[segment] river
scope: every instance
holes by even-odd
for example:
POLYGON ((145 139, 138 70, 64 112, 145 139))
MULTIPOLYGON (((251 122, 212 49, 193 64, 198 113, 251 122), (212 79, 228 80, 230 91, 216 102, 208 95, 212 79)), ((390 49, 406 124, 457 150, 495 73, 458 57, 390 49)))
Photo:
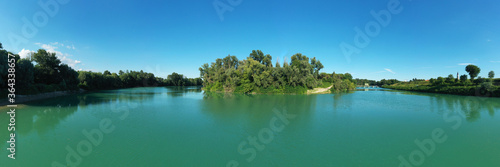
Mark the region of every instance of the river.
POLYGON ((195 87, 157 87, 153 88, 137 88, 103 91, 72 95, 30 102, 17 107, 16 118, 16 160, 8 158, 9 136, 7 129, 9 118, 6 106, 0 109, 0 138, 3 142, 0 154, 0 166, 81 166, 85 167, 104 166, 311 166, 365 167, 374 166, 500 166, 500 116, 495 116, 500 109, 500 99, 399 91, 383 89, 360 90, 348 93, 309 95, 253 95, 206 93, 195 87))

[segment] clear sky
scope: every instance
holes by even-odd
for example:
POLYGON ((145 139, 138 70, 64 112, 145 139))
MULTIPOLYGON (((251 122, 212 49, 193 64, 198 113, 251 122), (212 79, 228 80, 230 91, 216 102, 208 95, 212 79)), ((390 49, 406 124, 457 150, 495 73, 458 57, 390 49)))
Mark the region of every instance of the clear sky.
POLYGON ((260 0, 149 0, 145 1, 107 0, 40 0, 40 2, 57 2, 57 7, 49 6, 47 11, 36 1, 9 1, 5 0, 1 2, 0 21, 0 41, 6 49, 23 55, 41 48, 57 53, 62 60, 76 69, 97 71, 144 70, 161 77, 173 72, 182 73, 189 77, 199 77, 199 66, 230 54, 237 56, 240 60, 246 58, 252 50, 260 50, 273 56, 273 63, 279 58, 280 62, 296 53, 300 53, 319 59, 325 67, 322 72, 352 73, 355 78, 382 79, 394 78, 404 80, 415 78, 428 78, 465 72, 465 65, 471 63, 477 65, 482 69, 480 76, 486 77, 488 72, 492 70, 500 74, 500 2, 496 0, 475 1, 471 0, 404 0, 400 1, 382 0, 373 1, 349 0, 268 1, 260 0), (398 3, 398 12, 390 13, 391 18, 388 22, 386 17, 379 17, 388 24, 382 25, 370 12, 390 11, 387 7, 398 3), (360 35, 354 29, 358 26, 364 34, 366 25, 371 26, 369 41, 355 43, 354 39, 360 35), (342 42, 357 48, 359 52, 347 57, 340 47, 342 42))

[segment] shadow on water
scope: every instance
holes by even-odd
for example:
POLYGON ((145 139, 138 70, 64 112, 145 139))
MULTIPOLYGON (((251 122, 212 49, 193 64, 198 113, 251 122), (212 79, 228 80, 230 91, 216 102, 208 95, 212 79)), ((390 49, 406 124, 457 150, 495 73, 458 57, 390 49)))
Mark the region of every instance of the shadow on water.
MULTIPOLYGON (((22 135, 26 135, 30 133, 35 132, 40 135, 45 133, 50 130, 55 128, 58 124, 66 119, 78 111, 93 105, 97 105, 105 103, 127 103, 141 101, 146 101, 152 99, 155 95, 143 90, 134 90, 128 91, 124 89, 122 90, 118 90, 102 91, 70 95, 29 102, 23 105, 20 105, 16 110, 16 132, 22 135)), ((11 117, 0 117, 0 122, 8 122, 11 117)), ((8 139, 8 133, 2 133, 0 135, 0 139, 8 139)), ((2 108, 2 114, 6 113, 9 108, 2 108)))
POLYGON ((431 95, 426 95, 431 97, 434 102, 439 106, 438 112, 442 112, 443 109, 447 109, 448 111, 457 112, 462 112, 458 114, 464 115, 467 121, 472 122, 476 121, 486 112, 491 117, 495 116, 495 112, 500 110, 500 98, 487 98, 483 97, 463 96, 449 95, 433 94, 431 95))
MULTIPOLYGON (((351 95, 357 91, 345 93, 339 93, 328 95, 271 95, 261 94, 257 95, 245 94, 237 94, 213 93, 205 92, 201 95, 203 91, 198 87, 157 87, 155 88, 137 88, 102 91, 71 95, 30 102, 25 105, 19 107, 16 116, 16 129, 18 134, 25 135, 34 132, 41 134, 45 133, 56 126, 79 110, 105 103, 111 104, 118 103, 123 103, 121 104, 151 101, 156 96, 166 96, 176 98, 186 96, 193 93, 202 96, 200 110, 205 113, 213 117, 216 122, 238 125, 236 124, 243 122, 251 127, 260 128, 267 125, 270 119, 275 116, 274 110, 282 111, 285 110, 289 113, 299 116, 295 119, 302 119, 309 120, 313 115, 316 109, 317 98, 331 97, 334 110, 339 108, 351 106, 356 97, 351 95)), ((500 98, 490 98, 439 94, 402 91, 398 91, 387 89, 380 89, 374 90, 372 89, 368 91, 380 91, 389 92, 394 95, 409 95, 424 96, 429 98, 428 104, 431 105, 431 111, 439 113, 448 112, 461 112, 469 122, 477 121, 486 113, 492 117, 500 110, 500 98)), ((5 128, 0 135, 0 139, 8 140, 8 134, 5 128)), ((9 122, 9 116, 1 116, 0 122, 9 122)), ((2 108, 2 113, 6 115, 7 108, 2 108)), ((382 94, 381 98, 385 98, 382 94)))
MULTIPOLYGON (((306 112, 310 113, 315 111, 317 96, 297 95, 256 95, 224 93, 214 93, 204 92, 204 110, 221 119, 235 117, 243 117, 257 118, 263 116, 268 117, 272 117, 272 108, 285 108, 292 113, 300 113, 302 114, 306 112)), ((392 93, 387 95, 411 95, 428 97, 429 101, 425 101, 431 106, 431 112, 436 112, 442 114, 445 112, 455 112, 464 116, 467 121, 472 122, 477 120, 486 113, 493 118, 495 112, 500 110, 500 98, 491 98, 468 96, 463 96, 442 94, 415 92, 394 90, 379 88, 377 89, 360 90, 341 93, 336 93, 332 94, 332 104, 335 111, 341 108, 350 108, 355 98, 352 94, 358 91, 380 91, 392 93)), ((372 99, 376 101, 380 99, 372 99)), ((384 98, 383 95, 379 98, 384 98)))
MULTIPOLYGON (((349 92, 344 92, 334 93, 333 96, 333 105, 334 109, 337 109, 340 107, 345 106, 351 106, 352 104, 352 96, 345 96, 356 92, 354 91, 347 91, 349 92)), ((335 111, 337 110, 333 110, 335 111)))
MULTIPOLYGON (((109 106, 116 104, 120 105, 125 104, 146 102, 151 100, 156 96, 182 97, 188 93, 201 93, 202 91, 200 87, 194 86, 189 87, 159 87, 137 88, 110 90, 96 91, 78 94, 74 94, 70 95, 28 102, 18 107, 16 114, 16 134, 25 135, 35 132, 39 135, 44 134, 54 128, 69 117, 79 111, 93 106, 97 106, 103 104, 109 104, 109 106)), ((9 139, 9 132, 5 129, 0 132, 0 140, 5 141, 9 139)), ((8 123, 10 118, 7 116, 0 116, 0 122, 8 123)), ((7 115, 8 109, 9 108, 3 107, 0 113, 7 115)), ((91 114, 106 114, 97 112, 91 114)), ((110 106, 109 111, 113 110, 110 106)))
POLYGON ((265 94, 255 94, 221 93, 204 92, 204 95, 202 103, 202 111, 212 116, 217 121, 237 125, 243 122, 253 128, 261 128, 269 125, 269 120, 276 115, 275 111, 283 112, 285 109, 288 114, 298 115, 294 119, 308 119, 315 110, 316 102, 316 96, 300 95, 265 94))
POLYGON ((165 87, 170 91, 166 93, 169 94, 167 95, 174 97, 181 97, 186 95, 186 93, 201 93, 202 91, 201 87, 197 86, 181 87, 177 87, 174 86, 170 87, 165 87))

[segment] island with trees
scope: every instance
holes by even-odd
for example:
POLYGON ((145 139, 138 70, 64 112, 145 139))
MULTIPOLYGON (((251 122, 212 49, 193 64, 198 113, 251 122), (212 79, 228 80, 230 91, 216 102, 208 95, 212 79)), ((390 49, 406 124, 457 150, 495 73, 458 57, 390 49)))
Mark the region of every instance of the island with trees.
MULTIPOLYGON (((27 57, 23 58, 2 48, 0 42, 0 58, 7 60, 8 54, 15 55, 16 94, 31 95, 50 92, 63 91, 102 90, 138 87, 169 86, 203 86, 203 90, 210 92, 257 93, 298 94, 341 92, 355 90, 357 86, 369 85, 392 89, 425 92, 473 96, 500 97, 500 79, 495 79, 495 71, 490 71, 487 78, 477 77, 482 70, 475 65, 469 65, 464 69, 470 75, 462 75, 456 78, 451 74, 447 77, 439 77, 426 80, 416 78, 406 83, 395 79, 383 79, 379 81, 353 78, 351 74, 331 73, 319 72, 325 67, 316 57, 310 58, 300 53, 295 54, 291 57, 289 62, 285 59, 282 64, 278 61, 273 65, 271 55, 265 54, 260 50, 252 50, 246 59, 240 60, 235 56, 229 55, 223 58, 217 58, 215 62, 203 64, 199 69, 200 73, 200 78, 188 78, 175 72, 165 78, 158 77, 151 73, 140 71, 121 70, 117 73, 112 73, 106 69, 104 72, 76 71, 68 65, 61 62, 54 53, 41 49, 27 57)), ((9 66, 6 61, 0 61, 0 87, 3 88, 0 93, 6 95, 8 84, 6 80, 9 66)))
MULTIPOLYGON (((103 90, 138 87, 169 86, 203 86, 204 91, 246 93, 286 93, 303 94, 314 88, 323 88, 328 91, 322 93, 355 90, 355 81, 349 73, 341 74, 319 72, 324 68, 321 62, 314 57, 310 58, 299 53, 292 56, 289 64, 285 61, 281 65, 278 60, 273 67, 271 56, 255 49, 246 60, 239 60, 234 56, 228 56, 222 59, 218 59, 209 65, 205 63, 200 69, 200 78, 188 78, 175 72, 165 78, 157 77, 153 74, 142 71, 121 71, 114 73, 107 70, 103 72, 77 71, 62 62, 54 53, 41 49, 25 58, 19 56, 0 47, 0 57, 6 60, 9 54, 15 56, 16 94, 23 95, 33 95, 60 91, 71 92, 78 92, 84 90, 103 90)), ((0 61, 0 87, 3 88, 0 93, 6 95, 8 86, 6 82, 8 65, 6 61, 0 61)))
POLYGON ((310 58, 300 53, 294 54, 289 63, 285 59, 282 65, 278 60, 273 67, 272 60, 272 56, 268 54, 264 54, 261 50, 253 50, 247 58, 243 60, 238 60, 236 56, 229 55, 224 58, 219 58, 210 64, 203 64, 199 69, 205 91, 218 92, 255 93, 285 93, 302 94, 311 89, 319 87, 324 88, 330 88, 331 91, 339 91, 354 90, 356 87, 350 74, 335 74, 319 73, 324 67, 321 62, 314 57, 310 58))

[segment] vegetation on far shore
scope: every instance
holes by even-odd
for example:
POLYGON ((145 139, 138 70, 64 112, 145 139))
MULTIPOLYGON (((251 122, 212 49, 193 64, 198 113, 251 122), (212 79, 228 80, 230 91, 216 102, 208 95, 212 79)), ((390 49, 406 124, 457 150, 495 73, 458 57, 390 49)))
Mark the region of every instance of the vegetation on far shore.
POLYGON ((328 87, 333 85, 332 90, 335 91, 354 90, 355 86, 350 74, 334 74, 320 73, 320 70, 324 67, 321 62, 314 57, 310 58, 300 53, 293 55, 289 64, 286 60, 281 64, 277 60, 275 65, 272 64, 272 56, 268 54, 264 54, 261 50, 253 50, 245 60, 239 60, 234 56, 229 55, 223 59, 219 58, 210 64, 203 64, 199 69, 205 91, 218 92, 256 93, 290 93, 301 94, 306 93, 308 89, 312 89, 318 87, 328 87))
MULTIPOLYGON (((341 74, 320 72, 324 67, 321 62, 314 57, 310 58, 299 53, 292 56, 289 64, 286 60, 281 65, 278 60, 273 67, 271 55, 265 54, 259 50, 253 50, 245 60, 239 60, 234 56, 230 55, 224 58, 219 58, 210 64, 205 64, 199 68, 200 72, 200 78, 188 78, 175 72, 165 78, 157 77, 153 74, 142 71, 119 71, 119 73, 112 73, 107 70, 103 72, 76 71, 66 64, 62 63, 56 56, 56 54, 40 49, 26 58, 22 58, 18 55, 7 51, 2 48, 0 42, 0 59, 7 60, 9 54, 15 55, 16 94, 27 95, 58 91, 99 90, 138 87, 163 86, 192 86, 203 85, 204 91, 215 92, 260 93, 279 93, 302 94, 314 88, 330 88, 331 92, 355 90, 357 85, 362 86, 366 84, 400 90, 475 96, 500 97, 500 78, 494 79, 495 72, 490 71, 487 78, 477 77, 481 69, 474 65, 468 65, 465 70, 469 73, 469 77, 465 74, 456 79, 451 73, 447 78, 439 77, 428 80, 420 79, 414 79, 408 82, 403 82, 393 79, 377 81, 364 79, 354 79, 350 73, 341 74)), ((7 95, 7 76, 9 67, 6 61, 0 61, 0 80, 1 94, 7 95)))
POLYGON ((0 62, 0 87, 2 88, 0 94, 7 95, 7 83, 8 65, 7 59, 9 54, 15 55, 15 83, 16 94, 27 95, 35 94, 58 91, 75 91, 80 89, 89 90, 99 90, 125 88, 138 87, 161 86, 194 86, 202 84, 201 78, 186 78, 181 74, 173 73, 165 78, 155 77, 154 74, 141 71, 119 71, 119 73, 112 73, 107 70, 103 72, 80 71, 76 71, 68 65, 63 63, 57 58, 55 53, 48 52, 44 49, 40 49, 26 58, 22 58, 18 55, 7 51, 2 48, 0 42, 0 59, 5 60, 0 62))
POLYGON ((444 77, 432 78, 428 80, 418 79, 414 79, 408 82, 399 82, 392 84, 382 86, 385 88, 400 90, 404 90, 413 91, 435 93, 450 94, 471 96, 494 97, 500 97, 500 78, 494 79, 495 74, 492 70, 488 74, 488 78, 477 77, 480 72, 480 68, 474 65, 468 65, 466 68, 466 72, 469 72, 470 80, 466 74, 460 76, 459 78, 455 78, 452 74, 445 78, 444 77))

